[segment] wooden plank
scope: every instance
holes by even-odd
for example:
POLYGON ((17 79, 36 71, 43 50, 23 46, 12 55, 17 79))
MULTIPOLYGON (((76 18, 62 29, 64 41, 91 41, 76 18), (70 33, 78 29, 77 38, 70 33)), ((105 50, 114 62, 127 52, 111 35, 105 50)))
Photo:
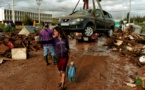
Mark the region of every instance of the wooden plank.
POLYGON ((4 63, 3 62, 3 59, 0 59, 0 64, 4 63))
POLYGON ((14 59, 9 58, 5 57, 0 57, 0 59, 8 61, 13 61, 14 59))

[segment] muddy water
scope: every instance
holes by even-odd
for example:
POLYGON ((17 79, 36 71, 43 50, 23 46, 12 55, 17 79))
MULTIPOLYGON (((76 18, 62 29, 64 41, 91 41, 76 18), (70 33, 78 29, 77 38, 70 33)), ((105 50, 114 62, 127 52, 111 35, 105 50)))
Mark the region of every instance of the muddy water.
MULTIPOLYGON (((70 82, 67 78, 66 80, 65 87, 66 85, 66 90, 137 90, 137 88, 131 88, 124 84, 124 82, 133 82, 134 78, 133 78, 138 68, 130 63, 127 58, 123 57, 122 57, 116 52, 112 52, 112 50, 105 46, 102 46, 104 43, 106 39, 104 38, 100 38, 99 37, 98 42, 83 42, 79 43, 74 40, 70 40, 70 47, 75 59, 74 59, 77 66, 77 71, 76 78, 74 82, 70 82)), ((57 88, 57 84, 59 81, 59 74, 57 70, 56 66, 52 65, 48 66, 47 67, 43 59, 43 51, 41 50, 42 51, 32 52, 30 56, 32 56, 27 60, 21 61, 10 61, 3 63, 5 64, 0 65, 0 81, 1 79, 0 86, 0 90, 59 90, 58 86, 57 88)), ((53 62, 50 59, 49 62, 53 62)))
MULTIPOLYGON (((137 88, 132 88, 125 85, 124 82, 133 82, 135 79, 130 78, 130 76, 134 75, 135 78, 135 74, 138 69, 138 68, 130 63, 127 58, 123 57, 120 57, 118 53, 116 52, 111 52, 113 51, 106 46, 103 46, 104 43, 106 39, 104 38, 100 38, 99 37, 98 42, 85 42, 79 43, 75 41, 76 40, 71 41, 70 45, 72 50, 76 56, 76 61, 78 68, 79 66, 78 71, 76 80, 77 81, 72 84, 72 87, 79 87, 74 90, 123 90, 121 89, 128 90, 137 90, 137 88), (80 82, 81 77, 85 77, 82 83, 77 84, 78 82, 79 80, 80 82), (82 70, 80 69, 86 69, 87 67, 86 74, 85 71, 81 72, 82 70)), ((68 88, 71 90, 71 83, 68 88)))

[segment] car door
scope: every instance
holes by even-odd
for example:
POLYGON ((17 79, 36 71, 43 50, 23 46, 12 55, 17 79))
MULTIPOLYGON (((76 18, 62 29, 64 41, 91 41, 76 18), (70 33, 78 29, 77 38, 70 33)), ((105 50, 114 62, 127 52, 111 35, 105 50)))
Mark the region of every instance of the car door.
POLYGON ((109 31, 111 24, 110 26, 111 22, 111 21, 109 13, 105 12, 107 11, 102 11, 104 12, 105 21, 105 25, 106 29, 108 29, 109 31))
POLYGON ((97 9, 96 12, 96 26, 97 30, 104 30, 105 28, 104 29, 105 25, 105 21, 101 12, 100 9, 97 9))

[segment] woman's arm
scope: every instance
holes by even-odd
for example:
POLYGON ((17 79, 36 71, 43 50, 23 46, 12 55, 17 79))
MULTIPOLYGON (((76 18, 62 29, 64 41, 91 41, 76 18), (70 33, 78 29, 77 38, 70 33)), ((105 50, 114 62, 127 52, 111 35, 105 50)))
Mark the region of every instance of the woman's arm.
POLYGON ((67 50, 70 50, 69 44, 69 40, 67 38, 66 41, 66 46, 67 50))
POLYGON ((53 38, 49 40, 40 40, 39 42, 42 44, 49 44, 54 43, 54 39, 53 38))

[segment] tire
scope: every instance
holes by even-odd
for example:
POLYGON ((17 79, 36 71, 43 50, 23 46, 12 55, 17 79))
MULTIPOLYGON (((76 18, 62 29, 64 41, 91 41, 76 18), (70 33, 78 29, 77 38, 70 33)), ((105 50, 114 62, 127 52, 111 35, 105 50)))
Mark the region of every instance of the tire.
POLYGON ((110 37, 113 35, 114 30, 111 28, 110 28, 107 33, 107 36, 110 37))
POLYGON ((89 37, 93 35, 94 31, 94 27, 90 25, 88 27, 87 25, 83 33, 85 37, 86 36, 89 37))

